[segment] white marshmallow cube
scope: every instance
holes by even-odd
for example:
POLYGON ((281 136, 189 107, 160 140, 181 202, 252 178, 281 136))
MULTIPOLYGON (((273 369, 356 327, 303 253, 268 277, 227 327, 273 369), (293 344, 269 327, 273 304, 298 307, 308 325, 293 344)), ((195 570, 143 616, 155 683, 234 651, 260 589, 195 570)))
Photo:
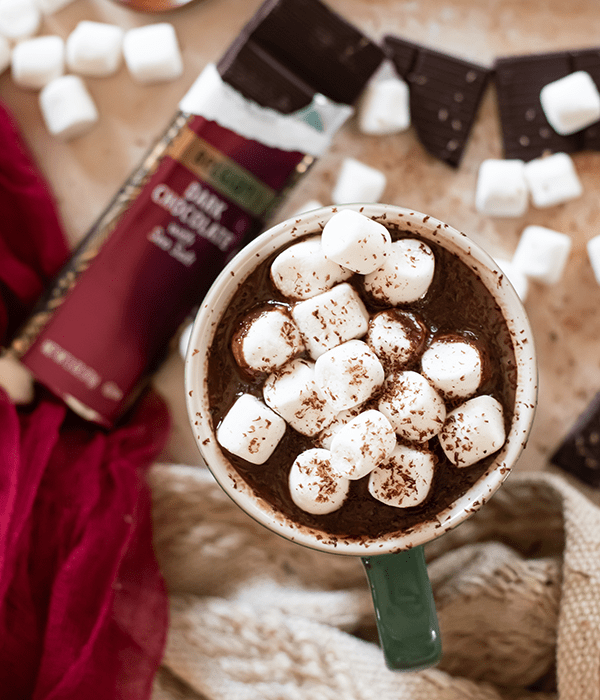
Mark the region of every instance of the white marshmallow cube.
POLYGON ((0 0, 0 34, 10 40, 17 42, 27 39, 35 35, 38 31, 40 27, 42 18, 41 11, 33 0, 0 0))
POLYGON ((600 235, 598 235, 588 241, 586 247, 589 259, 597 282, 600 284, 600 235))
POLYGON ((394 430, 389 421, 381 412, 372 409, 363 412, 344 425, 334 437, 331 446, 331 465, 334 472, 342 477, 352 480, 360 479, 368 474, 382 462, 388 458, 396 444, 396 436, 394 430))
POLYGON ((12 52, 10 43, 7 38, 0 34, 0 73, 4 72, 10 65, 11 63, 12 52))
POLYGON ((449 460, 457 467, 467 467, 492 454, 500 449, 504 443, 506 438, 502 406, 496 399, 489 395, 482 395, 470 399, 449 413, 445 423, 438 437, 441 446, 449 460))
POLYGON ((344 282, 337 285, 330 290, 295 304, 292 308, 292 315, 303 337, 306 346, 312 358, 316 359, 326 351, 346 341, 364 336, 368 328, 369 315, 367 310, 355 289, 348 283, 344 282))
POLYGON ((315 373, 314 364, 301 358, 295 358, 267 378, 263 386, 263 396, 266 404, 282 417, 290 426, 303 435, 314 436, 322 430, 334 420, 335 412, 321 392, 315 380, 315 373))
POLYGON ((320 236, 314 236, 296 243, 282 251, 275 259, 271 266, 271 279, 278 290, 287 298, 299 300, 307 299, 330 289, 335 285, 347 279, 352 275, 352 271, 347 269, 327 258, 323 250, 320 236))
POLYGON ((45 16, 48 16, 54 14, 73 2, 73 0, 35 0, 38 7, 45 16))
POLYGON ((92 21, 80 21, 68 37, 66 43, 66 58, 67 66, 72 72, 87 76, 102 77, 114 74, 122 64, 122 50, 124 31, 121 27, 111 24, 92 21))
POLYGON ((432 343, 423 354, 421 361, 422 373, 445 399, 465 398, 474 395, 477 391, 481 383, 483 372, 483 359, 479 350, 473 342, 457 337, 450 337, 436 340, 432 343))
POLYGON ((495 261, 515 290, 517 294, 523 303, 526 301, 529 289, 529 281, 526 275, 518 268, 514 265, 512 261, 501 258, 496 258, 495 261))
POLYGON ((574 133, 600 120, 600 94, 592 77, 586 71, 577 71, 546 85, 540 90, 540 102, 547 120, 554 130, 561 135, 566 135, 574 133))
POLYGON ((272 454, 285 432, 286 428, 285 421, 256 397, 250 394, 242 394, 229 410, 217 428, 216 436, 219 444, 228 451, 253 464, 259 465, 264 463, 272 454))
POLYGON ((305 451, 298 456, 292 466, 289 474, 288 481, 291 498, 296 505, 306 512, 319 515, 329 513, 339 509, 346 499, 350 483, 347 479, 341 478, 333 473, 331 467, 331 453, 327 450, 319 448, 314 448, 305 451))
POLYGON ((417 442, 426 442, 440 432, 446 418, 446 409, 443 399, 426 378, 417 372, 405 370, 391 373, 386 379, 382 396, 379 401, 378 408, 387 417, 397 434, 407 440, 417 442))
POLYGON ((411 123, 409 86, 402 78, 390 77, 375 80, 368 84, 364 91, 358 106, 358 127, 361 132, 370 135, 386 135, 406 131, 411 123))
POLYGON ((315 444, 320 447, 330 449, 334 437, 341 429, 345 425, 364 410, 363 405, 359 405, 349 409, 341 411, 335 415, 334 420, 325 428, 320 432, 316 438, 315 444))
POLYGON ((94 101, 80 77, 73 75, 64 75, 53 80, 42 89, 39 96, 40 106, 47 129, 53 135, 67 140, 83 134, 91 128, 98 120, 99 116, 94 101))
POLYGON ((15 46, 12 53, 11 72, 13 81, 20 87, 37 90, 42 88, 51 81, 63 75, 65 66, 65 45, 63 40, 60 36, 48 35, 22 41, 15 46))
POLYGON ((420 446, 397 444, 387 461, 375 469, 370 473, 368 487, 369 491, 374 498, 388 505, 399 508, 405 508, 417 506, 424 502, 430 491, 434 475, 436 458, 433 453, 429 450, 420 446))
POLYGON ((405 238, 398 240, 391 244, 390 250, 380 268, 365 276, 364 281, 365 289, 377 299, 381 300, 393 306, 416 301, 425 295, 432 281, 435 269, 435 259, 432 251, 425 243, 416 239, 405 238))
POLYGON ((391 245, 391 237, 387 227, 353 210, 342 210, 333 215, 325 225, 321 237, 321 243, 326 258, 360 274, 368 274, 380 267, 383 263, 391 245))
POLYGON ((563 274, 572 245, 570 236, 542 226, 530 225, 523 230, 512 261, 516 268, 522 271, 527 277, 543 284, 550 285, 557 284, 563 274))
POLYGON ((165 22, 138 27, 128 30, 125 34, 123 42, 123 54, 128 69, 133 79, 142 84, 148 84, 175 79, 183 73, 183 64, 176 33, 173 25, 165 22))
POLYGON ((379 201, 385 189, 387 182, 385 174, 381 171, 353 158, 345 158, 340 169, 332 194, 332 202, 336 204, 368 202, 375 202, 379 201))
POLYGON ((367 344, 360 340, 351 340, 335 347, 321 355, 315 362, 315 379, 323 395, 336 412, 352 408, 366 401, 378 387, 382 385, 385 377, 383 366, 376 355, 367 344))
POLYGON ((376 314, 370 318, 366 342, 372 349, 386 367, 402 368, 415 359, 424 344, 426 331, 426 326, 413 315, 394 309, 387 309, 376 314))
POLYGON ((537 158, 525 164, 524 169, 526 179, 534 206, 541 208, 550 207, 580 197, 584 191, 576 171, 571 157, 565 153, 556 153, 541 158, 537 158))
POLYGON ((234 357, 240 366, 258 372, 272 372, 300 353, 305 348, 300 333, 287 308, 280 306, 272 306, 247 319, 243 319, 241 332, 235 334, 232 342, 232 349, 234 357))
POLYGON ((524 161, 517 159, 487 159, 481 163, 478 173, 475 198, 475 204, 477 211, 484 215, 496 217, 519 217, 526 213, 528 207, 529 193, 527 182, 525 178, 524 161))

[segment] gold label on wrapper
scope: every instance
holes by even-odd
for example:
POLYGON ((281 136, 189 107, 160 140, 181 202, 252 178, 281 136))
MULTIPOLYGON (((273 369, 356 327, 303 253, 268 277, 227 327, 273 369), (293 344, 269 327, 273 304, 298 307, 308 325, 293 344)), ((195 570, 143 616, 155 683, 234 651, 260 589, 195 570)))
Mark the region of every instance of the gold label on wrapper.
POLYGON ((258 217, 262 216, 277 199, 278 193, 266 185, 244 168, 198 136, 195 132, 186 126, 174 141, 167 154, 172 157, 203 181, 210 185, 222 195, 233 201, 250 214, 258 217))

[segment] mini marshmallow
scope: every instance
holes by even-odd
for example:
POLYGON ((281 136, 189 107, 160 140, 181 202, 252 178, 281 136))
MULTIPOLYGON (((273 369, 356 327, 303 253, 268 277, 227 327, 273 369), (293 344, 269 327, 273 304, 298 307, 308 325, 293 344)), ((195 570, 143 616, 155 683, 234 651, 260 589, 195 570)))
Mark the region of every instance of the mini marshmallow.
POLYGON ((125 33, 123 41, 123 53, 127 67, 133 79, 142 84, 146 84, 175 79, 183 73, 183 63, 174 26, 168 22, 163 22, 130 29, 125 33))
POLYGON ((286 425, 284 420, 256 397, 250 394, 242 394, 235 402, 223 419, 217 429, 216 436, 219 443, 223 448, 249 462, 258 465, 263 464, 272 454, 285 432, 286 425))
POLYGON ((571 158, 567 153, 555 153, 541 158, 537 158, 525 164, 524 169, 525 177, 529 187, 534 206, 541 208, 549 207, 580 197, 584 191, 571 158))
POLYGON ((35 0, 36 4, 43 14, 47 16, 54 14, 73 2, 73 0, 35 0))
POLYGON ((326 258, 321 243, 321 236, 314 236, 303 240, 287 248, 276 257, 271 266, 271 279, 279 291, 287 298, 300 300, 307 299, 330 289, 335 285, 347 279, 352 275, 351 271, 326 258))
POLYGON ((600 94, 592 77, 586 71, 577 71, 546 85, 540 90, 540 102, 546 118, 551 126, 558 134, 567 135, 574 133, 600 120, 600 94))
POLYGON ((523 303, 526 301, 529 289, 529 281, 526 275, 514 265, 512 261, 501 258, 496 258, 495 260, 500 269, 504 273, 515 290, 523 303))
POLYGON ((0 73, 4 72, 11 64, 11 47, 10 43, 7 38, 0 34, 0 73))
POLYGON ((502 406, 494 397, 487 395, 483 395, 470 399, 449 413, 442 429, 438 437, 441 446, 449 460, 456 466, 465 467, 469 466, 500 449, 504 443, 506 438, 502 406))
POLYGON ((63 75, 65 63, 64 59, 65 51, 65 45, 61 36, 49 35, 34 38, 22 41, 15 46, 12 53, 11 75, 15 83, 21 87, 38 90, 42 88, 51 81, 63 75))
POLYGON ((562 277, 571 248, 572 242, 571 238, 567 235, 542 226, 530 225, 523 230, 512 261, 516 268, 520 270, 529 278, 547 285, 556 284, 562 277))
POLYGON ((439 394, 426 378, 417 372, 411 371, 398 371, 390 374, 386 379, 383 394, 378 403, 378 408, 388 419, 398 435, 410 441, 425 442, 439 433, 444 423, 446 416, 446 410, 444 402, 439 394))
POLYGON ((388 505, 399 508, 413 507, 421 504, 428 496, 433 479, 436 459, 433 453, 427 449, 411 445, 397 444, 387 461, 375 469, 370 473, 368 487, 369 491, 374 498, 388 505))
POLYGON ((297 506, 306 512, 319 515, 329 513, 339 509, 345 500, 350 486, 350 482, 333 474, 331 467, 331 453, 327 450, 319 448, 314 448, 302 452, 296 459, 292 465, 288 479, 290 494, 293 501, 297 506))
POLYGON ((30 403, 34 397, 34 378, 31 372, 21 363, 9 354, 0 357, 0 387, 4 389, 13 403, 21 405, 30 403))
POLYGON ((69 69, 73 72, 83 75, 102 77, 114 74, 122 64, 122 50, 124 31, 121 27, 110 24, 92 21, 80 21, 68 37, 66 43, 66 59, 69 69))
POLYGON ((415 359, 420 352, 424 344, 426 335, 426 328, 423 322, 414 315, 394 309, 389 309, 378 313, 371 317, 366 338, 366 342, 380 359, 385 367, 400 369, 415 359))
POLYGON ((422 373, 445 399, 465 398, 474 395, 477 391, 481 383, 483 371, 483 361, 480 351, 474 344, 466 339, 458 337, 449 337, 435 340, 422 355, 421 362, 422 373))
POLYGON ((368 274, 379 268, 383 264, 391 245, 391 237, 387 227, 353 210, 342 210, 333 215, 325 225, 322 232, 321 243, 326 258, 360 274, 368 274))
POLYGON ((388 419, 379 411, 372 409, 361 413, 343 426, 335 436, 331 444, 331 465, 334 472, 344 478, 355 480, 364 477, 390 456, 396 444, 396 436, 393 428, 388 419))
POLYGON ((368 84, 361 97, 358 108, 358 128, 363 133, 373 135, 385 135, 405 131, 411 125, 409 86, 402 78, 389 77, 374 81, 368 84))
POLYGON ((35 35, 40 27, 42 18, 41 13, 34 0, 0 0, 0 34, 10 40, 17 42, 27 39, 35 35))
POLYGON ((586 247, 589 259, 597 282, 600 284, 600 235, 598 235, 588 241, 586 247))
POLYGON ((299 328, 311 357, 315 360, 326 351, 346 341, 364 336, 368 328, 369 315, 367 310, 355 289, 349 283, 343 282, 329 290, 313 297, 297 303, 292 307, 292 315, 299 328))
POLYGON ((384 173, 353 158, 345 158, 343 162, 336 182, 332 192, 332 202, 336 204, 364 202, 376 202, 381 198, 387 183, 386 177, 384 173))
POLYGON ((366 401, 378 387, 382 385, 385 377, 383 366, 377 356, 366 343, 360 340, 351 340, 335 347, 321 355, 315 362, 315 379, 323 395, 336 412, 352 408, 366 401))
POLYGON ((67 140, 80 135, 89 130, 98 120, 99 116, 94 102, 83 81, 76 75, 65 75, 54 79, 41 90, 39 98, 42 113, 46 126, 51 134, 67 140))
POLYGON ((382 266, 373 272, 365 276, 364 283, 365 289, 378 299, 395 306, 400 304, 413 302, 423 297, 426 293, 432 281, 435 269, 435 258, 430 248, 424 242, 414 239, 406 238, 398 240, 391 244, 390 251, 386 257, 382 266))
POLYGON ((478 212, 485 215, 497 217, 520 217, 527 211, 528 205, 529 193, 524 170, 524 161, 517 159, 487 159, 482 162, 479 169, 476 188, 475 205, 478 212))
POLYGON ((341 429, 345 425, 364 410, 362 404, 352 408, 338 412, 334 419, 324 430, 320 432, 316 438, 315 444, 320 447, 330 449, 333 440, 335 436, 341 429))
POLYGON ((259 372, 272 372, 300 353, 305 348, 298 329, 286 307, 278 306, 272 306, 242 321, 242 329, 232 338, 232 349, 234 357, 240 366, 259 372))
POLYGON ((282 417, 290 426, 303 435, 312 436, 318 433, 335 419, 335 411, 327 402, 316 383, 314 364, 301 358, 295 358, 267 377, 263 387, 263 396, 266 404, 282 417))

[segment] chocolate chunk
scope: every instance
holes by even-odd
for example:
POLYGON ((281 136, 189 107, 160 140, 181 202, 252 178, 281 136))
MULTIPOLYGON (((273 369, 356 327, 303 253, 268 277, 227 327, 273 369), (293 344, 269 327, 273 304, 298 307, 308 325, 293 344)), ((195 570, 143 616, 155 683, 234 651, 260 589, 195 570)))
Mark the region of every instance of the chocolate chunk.
POLYGON ((491 71, 483 66, 389 35, 383 39, 384 49, 400 75, 409 83, 411 120, 422 144, 430 153, 454 167, 459 165, 491 71))
POLYGON ((316 91, 339 103, 353 104, 384 57, 382 49, 351 24, 318 0, 267 0, 258 10, 243 29, 217 65, 221 77, 245 96, 263 105, 289 113, 306 106, 316 91))
POLYGON ((516 158, 528 161, 541 156, 548 152, 564 152, 571 153, 580 149, 580 138, 577 134, 563 136, 554 131, 545 117, 540 100, 540 91, 544 86, 573 72, 570 52, 545 53, 512 57, 498 58, 495 63, 495 79, 503 140, 505 158, 516 158))
POLYGON ((600 392, 598 392, 572 427, 561 444, 551 458, 551 463, 578 478, 585 483, 594 487, 600 487, 600 392))

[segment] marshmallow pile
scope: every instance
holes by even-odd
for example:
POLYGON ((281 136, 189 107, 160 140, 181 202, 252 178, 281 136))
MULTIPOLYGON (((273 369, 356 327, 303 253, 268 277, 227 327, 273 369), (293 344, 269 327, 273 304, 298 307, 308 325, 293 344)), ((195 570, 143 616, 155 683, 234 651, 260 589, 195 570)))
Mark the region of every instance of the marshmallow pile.
POLYGON ((124 62, 132 78, 141 85, 175 79, 183 73, 182 57, 173 24, 162 22, 125 30, 113 24, 86 20, 80 21, 66 39, 56 35, 36 36, 42 25, 44 17, 61 9, 73 0, 0 0, 0 72, 10 67, 12 80, 23 89, 39 91, 39 104, 46 127, 52 135, 68 140, 84 133, 99 121, 98 109, 84 81, 87 77, 105 77, 115 74, 124 62))
POLYGON ((258 380, 260 395, 242 392, 216 429, 217 440, 225 450, 255 465, 264 464, 272 455, 288 427, 311 439, 312 447, 296 456, 288 480, 291 498, 302 510, 315 514, 331 513, 343 505, 353 480, 367 478, 371 497, 398 509, 422 504, 431 489, 436 461, 430 441, 436 437, 451 464, 464 468, 499 450, 506 438, 502 405, 493 397, 479 392, 486 374, 486 353, 468 333, 432 334, 418 314, 401 307, 428 295, 435 270, 435 255, 424 241, 408 237, 393 241, 387 227, 353 210, 343 210, 332 215, 320 235, 310 236, 282 250, 270 265, 271 280, 286 301, 274 301, 245 315, 232 339, 233 356, 242 370, 258 380), (360 294, 372 299, 382 309, 370 314, 360 294))

